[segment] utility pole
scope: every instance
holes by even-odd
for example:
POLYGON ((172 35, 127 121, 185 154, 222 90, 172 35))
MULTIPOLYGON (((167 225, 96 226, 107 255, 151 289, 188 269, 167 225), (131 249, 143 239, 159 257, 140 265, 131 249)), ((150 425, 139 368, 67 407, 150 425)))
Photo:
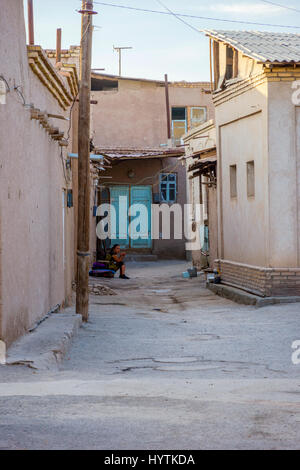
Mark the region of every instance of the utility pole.
POLYGON ((169 93, 169 89, 168 76, 169 75, 165 74, 165 91, 166 103, 167 123, 167 131, 168 143, 168 147, 171 148, 172 147, 171 134, 171 129, 170 110, 169 93))
POLYGON ((34 45, 34 19, 33 4, 33 0, 28 0, 28 33, 29 45, 34 45))
POLYGON ((120 78, 122 74, 122 50, 134 49, 132 48, 134 47, 117 47, 113 46, 113 49, 117 51, 119 54, 119 74, 120 78))
POLYGON ((77 279, 76 302, 76 310, 77 314, 81 314, 84 322, 88 322, 89 312, 89 288, 88 290, 90 256, 89 249, 90 225, 90 105, 91 81, 92 33, 93 35, 92 15, 97 13, 93 11, 93 1, 86 1, 82 0, 82 8, 79 12, 82 14, 81 37, 80 64, 79 110, 78 133, 78 226, 77 249, 77 279))
POLYGON ((56 49, 56 63, 60 63, 61 61, 61 49, 62 31, 60 27, 58 30, 57 28, 57 32, 56 49))

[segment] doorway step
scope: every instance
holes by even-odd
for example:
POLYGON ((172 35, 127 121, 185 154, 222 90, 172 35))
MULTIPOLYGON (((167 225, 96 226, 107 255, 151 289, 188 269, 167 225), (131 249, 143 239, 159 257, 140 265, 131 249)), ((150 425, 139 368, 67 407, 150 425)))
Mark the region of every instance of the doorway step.
POLYGON ((127 252, 127 254, 125 260, 125 261, 134 262, 154 262, 158 260, 158 256, 150 253, 136 252, 134 252, 130 251, 132 252, 127 252))

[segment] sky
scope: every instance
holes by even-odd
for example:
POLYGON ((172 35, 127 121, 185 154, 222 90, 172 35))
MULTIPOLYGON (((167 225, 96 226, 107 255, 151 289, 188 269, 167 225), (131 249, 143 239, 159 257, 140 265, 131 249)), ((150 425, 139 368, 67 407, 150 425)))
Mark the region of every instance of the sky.
MULTIPOLYGON (((123 52, 122 76, 155 79, 163 79, 166 72, 172 81, 209 81, 209 40, 200 30, 207 29, 277 31, 282 32, 300 33, 300 0, 274 0, 275 3, 297 9, 299 12, 286 9, 261 0, 216 0, 212 1, 200 0, 162 0, 165 5, 174 12, 229 20, 257 22, 283 26, 285 27, 251 25, 203 19, 184 18, 196 31, 173 16, 141 12, 97 4, 95 0, 94 10, 99 13, 93 17, 95 28, 93 38, 93 68, 105 68, 105 73, 118 75, 118 54, 113 50, 113 46, 129 46, 134 48, 123 52), (299 28, 286 28, 292 25, 299 28)), ((81 6, 81 0, 33 0, 35 21, 35 43, 45 48, 55 48, 56 28, 62 28, 62 47, 67 48, 71 45, 80 45, 81 16, 77 11, 81 6)), ((103 0, 108 3, 139 8, 166 11, 158 0, 103 0)), ((27 0, 24 0, 25 10, 25 18, 27 24, 27 0)))

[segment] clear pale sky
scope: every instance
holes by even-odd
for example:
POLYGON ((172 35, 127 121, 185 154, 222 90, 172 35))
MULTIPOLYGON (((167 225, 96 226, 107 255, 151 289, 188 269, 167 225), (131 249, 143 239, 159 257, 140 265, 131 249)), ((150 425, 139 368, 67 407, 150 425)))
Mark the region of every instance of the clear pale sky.
MULTIPOLYGON (((94 9, 99 12, 94 18, 94 24, 100 27, 95 29, 93 44, 93 68, 106 68, 105 73, 118 74, 118 55, 113 50, 113 46, 132 46, 134 50, 124 51, 123 56, 123 76, 160 79, 168 72, 170 80, 181 80, 194 81, 209 80, 209 57, 208 38, 190 28, 172 16, 138 12, 95 4, 94 9)), ((212 1, 198 0, 163 0, 164 4, 175 12, 223 19, 296 26, 300 27, 300 12, 292 11, 262 2, 262 0, 216 0, 212 1)), ((34 0, 35 26, 35 43, 45 48, 55 48, 56 28, 62 27, 63 48, 67 48, 71 45, 78 45, 80 41, 80 15, 75 11, 81 7, 81 0, 34 0)), ((300 29, 296 29, 249 25, 208 20, 184 18, 190 24, 199 29, 258 30, 300 33, 300 29)), ((165 11, 156 0, 106 0, 106 2, 140 8, 165 11)), ((300 0, 278 0, 279 4, 300 9, 300 0)), ((27 0, 24 0, 26 20, 27 16, 26 10, 27 0)))

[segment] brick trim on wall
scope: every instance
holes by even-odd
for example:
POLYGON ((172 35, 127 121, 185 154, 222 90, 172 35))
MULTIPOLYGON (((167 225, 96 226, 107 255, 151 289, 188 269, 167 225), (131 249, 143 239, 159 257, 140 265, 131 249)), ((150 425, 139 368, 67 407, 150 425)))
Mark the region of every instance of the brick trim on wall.
POLYGON ((222 282, 242 289, 252 293, 263 297, 282 296, 300 296, 300 268, 269 268, 259 267, 223 260, 215 260, 215 266, 221 273, 222 282))

